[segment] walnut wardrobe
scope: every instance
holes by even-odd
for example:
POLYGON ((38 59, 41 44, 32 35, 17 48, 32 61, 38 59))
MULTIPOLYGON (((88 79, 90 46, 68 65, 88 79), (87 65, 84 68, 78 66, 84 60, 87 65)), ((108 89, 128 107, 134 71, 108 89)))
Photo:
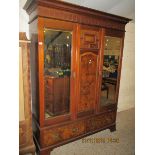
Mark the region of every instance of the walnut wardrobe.
POLYGON ((34 137, 38 152, 41 155, 49 155, 52 149, 59 146, 81 138, 105 129, 110 129, 110 131, 116 131, 116 121, 117 107, 122 60, 123 50, 123 45, 125 33, 125 25, 131 20, 126 18, 106 13, 60 1, 44 0, 28 0, 24 7, 24 8, 29 15, 29 23, 31 42, 31 52, 30 56, 31 62, 31 74, 33 118, 33 129, 34 137))

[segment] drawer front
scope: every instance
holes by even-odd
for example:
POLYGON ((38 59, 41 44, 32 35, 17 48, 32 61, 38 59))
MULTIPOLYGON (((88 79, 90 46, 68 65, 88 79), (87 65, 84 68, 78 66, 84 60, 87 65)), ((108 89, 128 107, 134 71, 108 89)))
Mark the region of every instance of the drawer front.
POLYGON ((86 121, 86 132, 88 132, 103 128, 103 127, 111 124, 115 122, 116 112, 114 111, 112 112, 106 113, 100 116, 94 117, 95 118, 91 118, 87 120, 86 121))
POLYGON ((99 32, 94 30, 81 30, 80 39, 80 47, 83 48, 95 49, 99 49, 99 32))
POLYGON ((84 121, 80 121, 82 122, 79 122, 72 124, 60 127, 55 128, 51 128, 47 130, 42 131, 43 133, 42 132, 43 139, 41 145, 43 147, 49 146, 55 144, 56 144, 63 141, 71 138, 76 137, 80 135, 85 133, 85 125, 84 121))

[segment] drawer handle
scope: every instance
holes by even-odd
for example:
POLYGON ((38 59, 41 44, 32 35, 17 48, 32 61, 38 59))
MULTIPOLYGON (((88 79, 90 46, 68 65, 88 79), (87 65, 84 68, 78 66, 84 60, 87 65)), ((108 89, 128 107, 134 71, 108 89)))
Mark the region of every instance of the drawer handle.
POLYGON ((79 129, 78 128, 74 128, 73 130, 72 128, 72 132, 75 133, 79 131, 79 129))
POLYGON ((53 139, 56 141, 60 140, 61 138, 59 134, 57 133, 53 134, 52 135, 53 139))

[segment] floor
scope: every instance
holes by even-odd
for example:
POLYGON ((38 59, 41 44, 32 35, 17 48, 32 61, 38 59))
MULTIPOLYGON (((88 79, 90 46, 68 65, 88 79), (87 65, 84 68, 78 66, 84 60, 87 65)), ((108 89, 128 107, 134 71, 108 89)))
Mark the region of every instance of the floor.
POLYGON ((51 155, 134 155, 135 153, 135 112, 134 108, 129 110, 117 113, 117 122, 116 131, 111 133, 109 130, 105 130, 92 135, 76 141, 62 146, 54 149, 51 153, 51 155))

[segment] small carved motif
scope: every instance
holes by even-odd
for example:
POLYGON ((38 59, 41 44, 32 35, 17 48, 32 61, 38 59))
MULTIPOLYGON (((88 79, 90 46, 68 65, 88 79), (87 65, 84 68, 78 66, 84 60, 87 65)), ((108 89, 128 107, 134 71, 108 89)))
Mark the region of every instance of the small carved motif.
POLYGON ((99 32, 97 31, 90 30, 92 31, 88 30, 90 31, 86 30, 83 30, 82 28, 81 32, 81 36, 80 37, 81 43, 80 47, 82 48, 86 48, 97 49, 99 48, 99 32))

